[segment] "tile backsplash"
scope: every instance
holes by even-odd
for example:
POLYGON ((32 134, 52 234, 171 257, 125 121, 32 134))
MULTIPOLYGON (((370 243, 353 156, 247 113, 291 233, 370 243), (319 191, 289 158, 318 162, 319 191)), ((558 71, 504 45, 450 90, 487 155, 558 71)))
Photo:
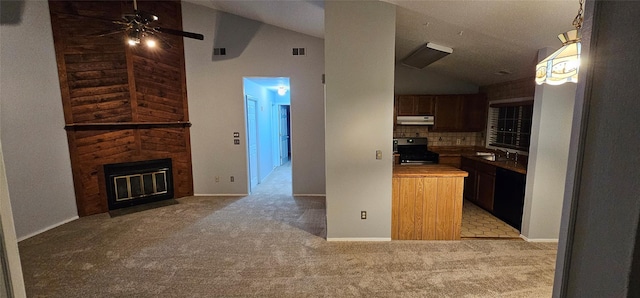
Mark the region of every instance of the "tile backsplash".
POLYGON ((426 137, 429 139, 429 146, 485 146, 485 132, 432 132, 428 130, 428 126, 402 126, 398 125, 394 131, 394 138, 426 137))

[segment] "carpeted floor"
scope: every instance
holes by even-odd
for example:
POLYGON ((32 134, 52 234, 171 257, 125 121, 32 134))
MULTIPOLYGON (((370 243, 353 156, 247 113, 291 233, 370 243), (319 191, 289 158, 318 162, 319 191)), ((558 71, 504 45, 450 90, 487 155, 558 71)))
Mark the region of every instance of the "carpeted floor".
POLYGON ((19 245, 28 297, 228 297, 232 296, 291 297, 547 297, 551 295, 557 243, 529 243, 522 241, 483 240, 442 241, 340 242, 325 241, 325 198, 292 197, 290 185, 286 185, 287 178, 280 175, 291 169, 284 167, 273 174, 248 197, 190 197, 178 199, 178 204, 111 218, 107 213, 82 218, 23 241, 19 245))

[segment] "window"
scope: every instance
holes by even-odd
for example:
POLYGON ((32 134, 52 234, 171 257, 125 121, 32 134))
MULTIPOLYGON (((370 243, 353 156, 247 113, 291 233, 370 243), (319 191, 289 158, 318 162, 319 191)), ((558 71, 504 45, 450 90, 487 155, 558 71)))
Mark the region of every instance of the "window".
POLYGON ((530 143, 531 129, 533 109, 533 100, 521 100, 514 101, 496 101, 490 103, 489 115, 487 133, 487 144, 491 147, 503 149, 513 149, 528 152, 530 143))

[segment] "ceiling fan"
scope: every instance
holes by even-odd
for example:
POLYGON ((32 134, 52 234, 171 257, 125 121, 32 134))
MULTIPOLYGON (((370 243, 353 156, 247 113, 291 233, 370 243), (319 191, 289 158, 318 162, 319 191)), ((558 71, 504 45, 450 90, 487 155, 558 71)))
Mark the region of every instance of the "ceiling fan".
POLYGON ((121 20, 104 20, 122 26, 121 28, 93 34, 91 36, 106 36, 124 32, 127 43, 131 46, 135 46, 142 43, 151 48, 156 47, 160 43, 162 48, 171 48, 170 44, 157 33, 161 33, 185 37, 194 39, 203 40, 204 38, 203 34, 189 32, 168 28, 158 26, 154 26, 154 22, 159 20, 158 16, 152 13, 138 10, 137 4, 137 0, 133 0, 134 12, 123 15, 121 20))

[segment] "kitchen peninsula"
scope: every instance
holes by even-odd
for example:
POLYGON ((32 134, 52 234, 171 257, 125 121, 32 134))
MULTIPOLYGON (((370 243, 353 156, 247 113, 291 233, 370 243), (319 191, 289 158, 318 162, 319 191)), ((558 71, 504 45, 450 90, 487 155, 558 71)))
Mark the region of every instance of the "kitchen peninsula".
POLYGON ((397 240, 459 240, 461 230, 464 178, 468 176, 467 172, 450 166, 435 164, 430 165, 407 165, 403 166, 397 165, 393 167, 392 190, 392 239, 397 240))

